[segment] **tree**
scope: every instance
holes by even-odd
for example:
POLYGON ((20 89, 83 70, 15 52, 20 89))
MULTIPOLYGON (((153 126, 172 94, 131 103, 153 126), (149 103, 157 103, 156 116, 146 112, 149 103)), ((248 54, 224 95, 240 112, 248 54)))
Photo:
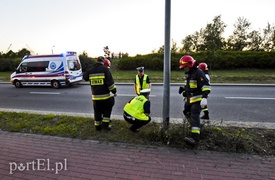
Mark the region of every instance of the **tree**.
POLYGON ((11 50, 9 50, 5 55, 4 53, 4 58, 16 58, 17 56, 17 54, 11 50))
POLYGON ((264 49, 261 46, 262 42, 262 38, 260 32, 258 31, 253 30, 253 31, 248 34, 248 38, 247 45, 246 49, 252 51, 260 51, 264 49))
POLYGON ((266 28, 264 29, 263 30, 263 37, 262 46, 265 51, 268 51, 275 50, 275 29, 274 25, 273 27, 268 23, 266 28))
POLYGON ((233 32, 233 35, 229 36, 227 44, 228 48, 228 49, 240 51, 244 50, 244 49, 247 45, 248 31, 250 27, 251 23, 246 19, 242 17, 239 17, 234 25, 235 28, 233 32))
POLYGON ((214 17, 213 22, 214 23, 207 24, 206 28, 202 32, 202 37, 204 41, 200 47, 198 49, 204 51, 207 50, 213 51, 220 50, 224 47, 225 43, 225 41, 222 35, 224 32, 226 26, 224 22, 222 21, 221 20, 221 15, 214 17))
MULTIPOLYGON (((173 39, 172 42, 171 53, 175 53, 179 50, 178 49, 176 42, 175 43, 173 39)), ((157 52, 158 53, 164 53, 164 45, 162 45, 157 52)), ((153 53, 155 52, 154 50, 153 53)))
POLYGON ((226 26, 224 22, 222 21, 221 20, 221 15, 214 17, 213 22, 214 23, 207 24, 206 28, 202 29, 198 32, 196 31, 193 35, 189 35, 184 39, 182 41, 183 46, 181 50, 179 51, 186 52, 191 52, 204 51, 208 50, 210 51, 214 51, 222 49, 225 45, 225 41, 222 35, 224 32, 226 26))
POLYGON ((178 50, 177 44, 172 38, 172 42, 171 53, 176 53, 178 50))
POLYGON ((183 47, 180 50, 180 52, 186 52, 188 53, 193 52, 197 52, 199 48, 204 42, 203 38, 202 37, 203 28, 202 30, 201 28, 200 32, 196 31, 193 35, 188 35, 184 40, 183 38, 182 43, 183 47))
POLYGON ((22 48, 24 49, 19 50, 17 54, 19 56, 17 57, 23 58, 25 55, 29 55, 30 53, 30 51, 25 48, 22 48))

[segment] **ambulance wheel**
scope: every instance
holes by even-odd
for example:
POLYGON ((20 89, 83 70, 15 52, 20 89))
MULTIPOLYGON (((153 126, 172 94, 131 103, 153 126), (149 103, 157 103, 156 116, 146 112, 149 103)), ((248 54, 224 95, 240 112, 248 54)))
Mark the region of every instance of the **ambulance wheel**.
POLYGON ((52 87, 56 89, 60 88, 60 84, 59 81, 55 80, 51 82, 52 87))
POLYGON ((14 86, 17 88, 21 88, 22 86, 21 82, 19 80, 15 80, 14 82, 14 86))

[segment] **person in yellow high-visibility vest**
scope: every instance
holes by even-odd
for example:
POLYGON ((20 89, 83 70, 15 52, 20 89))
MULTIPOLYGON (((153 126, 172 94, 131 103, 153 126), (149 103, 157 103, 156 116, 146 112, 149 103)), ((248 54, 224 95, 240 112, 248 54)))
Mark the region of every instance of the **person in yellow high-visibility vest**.
POLYGON ((137 68, 136 68, 138 72, 139 73, 135 76, 134 85, 134 89, 136 94, 139 95, 141 90, 144 89, 151 89, 151 84, 149 76, 146 74, 144 74, 144 67, 139 67, 137 68))
POLYGON ((134 132, 138 132, 141 127, 147 124, 151 121, 151 117, 149 116, 150 112, 150 103, 149 99, 150 89, 144 89, 140 91, 140 95, 138 95, 130 100, 124 107, 123 112, 124 110, 123 116, 124 118, 128 123, 132 124, 129 128, 130 130, 134 132))

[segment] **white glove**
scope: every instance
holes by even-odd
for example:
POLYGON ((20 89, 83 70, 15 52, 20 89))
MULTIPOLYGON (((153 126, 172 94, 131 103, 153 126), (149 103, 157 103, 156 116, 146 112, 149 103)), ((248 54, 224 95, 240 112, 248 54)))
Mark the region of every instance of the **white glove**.
POLYGON ((206 98, 202 98, 201 103, 200 101, 201 108, 205 108, 203 107, 207 106, 207 99, 206 98))

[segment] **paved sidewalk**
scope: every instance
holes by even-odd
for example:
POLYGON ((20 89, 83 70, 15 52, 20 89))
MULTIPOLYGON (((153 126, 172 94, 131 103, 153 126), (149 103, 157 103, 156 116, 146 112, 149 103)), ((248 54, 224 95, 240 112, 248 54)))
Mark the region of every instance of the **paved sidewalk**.
POLYGON ((19 179, 62 179, 66 180, 73 179, 162 179, 215 179, 219 180, 230 179, 275 179, 275 157, 271 156, 263 156, 220 152, 197 150, 184 150, 172 148, 150 146, 134 145, 119 143, 110 143, 88 140, 83 140, 50 136, 37 135, 31 134, 15 133, 0 131, 0 180, 19 179))

